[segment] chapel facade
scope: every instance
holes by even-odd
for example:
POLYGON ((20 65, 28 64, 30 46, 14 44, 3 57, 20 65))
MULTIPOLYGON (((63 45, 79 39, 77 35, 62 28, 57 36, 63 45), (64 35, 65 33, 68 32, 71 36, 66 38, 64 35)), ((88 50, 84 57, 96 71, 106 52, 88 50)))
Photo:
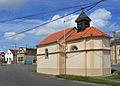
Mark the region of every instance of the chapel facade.
POLYGON ((111 74, 111 70, 110 53, 110 42, 111 36, 104 32, 92 26, 90 28, 90 22, 91 20, 85 13, 83 9, 82 12, 79 16, 75 22, 77 23, 77 28, 75 27, 70 28, 65 30, 54 33, 50 35, 45 39, 35 46, 37 46, 37 72, 40 73, 57 75, 62 74, 78 75, 83 76, 102 76, 111 74))

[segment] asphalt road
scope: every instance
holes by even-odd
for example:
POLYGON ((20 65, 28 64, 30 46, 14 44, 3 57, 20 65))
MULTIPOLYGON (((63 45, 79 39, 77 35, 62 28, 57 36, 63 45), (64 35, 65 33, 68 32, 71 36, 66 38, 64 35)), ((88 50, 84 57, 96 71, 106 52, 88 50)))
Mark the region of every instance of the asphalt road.
POLYGON ((55 76, 47 75, 39 74, 31 71, 35 69, 35 65, 8 65, 6 66, 0 66, 0 86, 105 86, 107 85, 102 85, 94 84, 83 82, 68 80, 57 78, 55 76))
POLYGON ((118 65, 112 65, 112 73, 118 71, 120 71, 120 64, 116 64, 118 65))

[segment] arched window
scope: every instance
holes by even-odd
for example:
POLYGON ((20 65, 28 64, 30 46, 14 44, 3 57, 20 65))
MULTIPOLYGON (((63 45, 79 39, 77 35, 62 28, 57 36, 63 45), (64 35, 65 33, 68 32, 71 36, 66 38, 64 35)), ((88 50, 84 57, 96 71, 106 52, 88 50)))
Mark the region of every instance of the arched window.
POLYGON ((45 49, 45 59, 48 59, 48 49, 45 49))
POLYGON ((72 51, 77 50, 78 50, 78 47, 74 45, 71 47, 71 49, 72 51))

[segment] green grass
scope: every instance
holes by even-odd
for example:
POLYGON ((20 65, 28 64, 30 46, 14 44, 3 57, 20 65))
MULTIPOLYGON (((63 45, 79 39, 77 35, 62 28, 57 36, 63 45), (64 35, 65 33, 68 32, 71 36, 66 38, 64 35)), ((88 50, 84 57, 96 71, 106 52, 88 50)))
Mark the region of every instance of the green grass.
POLYGON ((31 72, 38 72, 35 70, 31 70, 31 72))
POLYGON ((117 80, 120 81, 120 74, 118 74, 114 75, 105 77, 105 79, 117 80))
POLYGON ((120 84, 120 82, 113 82, 108 80, 104 80, 91 77, 78 76, 70 75, 57 75, 58 78, 61 78, 73 80, 81 81, 94 83, 103 84, 116 85, 120 84))

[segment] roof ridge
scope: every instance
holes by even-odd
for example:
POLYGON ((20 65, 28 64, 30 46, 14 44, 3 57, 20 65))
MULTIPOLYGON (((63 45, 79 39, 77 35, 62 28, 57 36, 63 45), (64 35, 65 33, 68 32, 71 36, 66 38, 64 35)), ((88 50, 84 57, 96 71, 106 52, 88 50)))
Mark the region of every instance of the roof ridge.
MULTIPOLYGON (((65 31, 65 35, 66 35, 76 27, 73 27, 68 29, 72 29, 66 33, 65 31)), ((60 38, 60 39, 64 37, 64 35, 60 38)), ((63 31, 64 31, 64 30, 63 29, 63 31)), ((67 38, 66 37, 66 39, 67 39, 67 38)))
MULTIPOLYGON (((64 31, 64 30, 56 32, 52 34, 51 34, 43 40, 38 44, 35 46, 43 45, 48 43, 55 42, 58 40, 59 40, 64 37, 64 33, 63 35, 64 31)), ((66 29, 65 30, 65 36, 67 34, 74 29, 76 28, 74 27, 66 29)))

